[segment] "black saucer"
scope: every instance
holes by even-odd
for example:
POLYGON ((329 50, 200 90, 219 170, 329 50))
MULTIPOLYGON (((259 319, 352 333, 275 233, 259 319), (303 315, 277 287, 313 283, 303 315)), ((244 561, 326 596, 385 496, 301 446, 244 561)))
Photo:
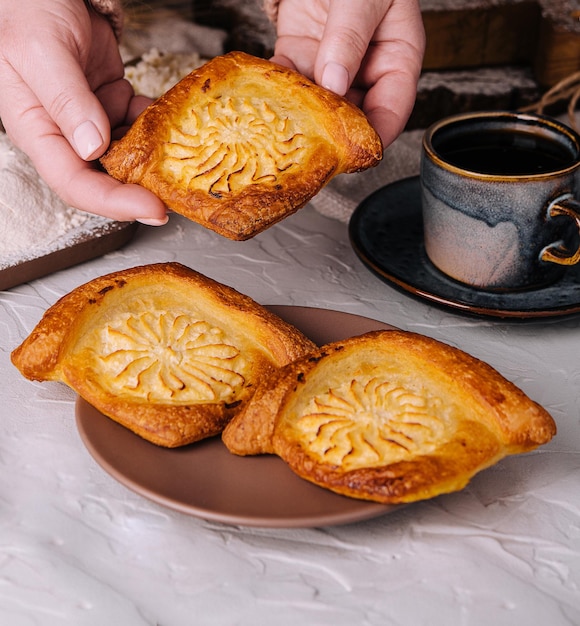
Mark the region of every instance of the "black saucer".
POLYGON ((546 287, 526 291, 507 293, 495 293, 469 288, 447 277, 436 269, 428 259, 423 246, 423 229, 419 180, 417 176, 389 184, 378 190, 361 202, 350 219, 349 234, 354 251, 368 268, 386 282, 403 291, 434 304, 472 315, 516 319, 550 317, 568 315, 580 312, 580 265, 571 267, 558 282, 546 287))

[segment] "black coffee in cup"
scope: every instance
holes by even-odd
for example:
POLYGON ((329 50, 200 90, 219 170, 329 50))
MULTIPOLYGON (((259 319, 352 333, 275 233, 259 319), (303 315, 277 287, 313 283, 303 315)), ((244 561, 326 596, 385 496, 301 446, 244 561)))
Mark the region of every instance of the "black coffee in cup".
POLYGON ((433 137, 433 148, 444 161, 459 168, 483 174, 512 176, 533 175, 556 171, 572 166, 577 158, 575 146, 568 146, 560 140, 556 141, 551 137, 541 132, 535 124, 530 124, 528 128, 512 128, 509 124, 499 129, 499 119, 480 123, 480 128, 470 128, 459 126, 447 132, 443 131, 433 137))
POLYGON ((437 148, 442 157, 448 162, 458 167, 480 173, 494 175, 530 175, 554 171, 570 165, 574 162, 570 154, 558 145, 545 138, 531 136, 519 133, 498 131, 472 135, 456 139, 443 146, 437 148))

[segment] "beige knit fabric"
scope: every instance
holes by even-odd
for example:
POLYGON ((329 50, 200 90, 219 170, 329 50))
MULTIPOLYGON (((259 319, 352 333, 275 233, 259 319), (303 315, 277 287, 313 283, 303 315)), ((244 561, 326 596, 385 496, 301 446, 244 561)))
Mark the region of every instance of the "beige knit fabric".
POLYGON ((419 129, 402 133, 384 152, 383 160, 375 167, 365 171, 354 174, 344 174, 336 177, 313 198, 310 203, 318 212, 328 217, 347 223, 360 202, 373 192, 384 186, 405 178, 417 176, 420 170, 421 143, 423 134, 423 130, 419 129))
POLYGON ((89 0, 89 4, 99 13, 108 18, 118 39, 121 35, 123 24, 123 9, 121 0, 89 0))

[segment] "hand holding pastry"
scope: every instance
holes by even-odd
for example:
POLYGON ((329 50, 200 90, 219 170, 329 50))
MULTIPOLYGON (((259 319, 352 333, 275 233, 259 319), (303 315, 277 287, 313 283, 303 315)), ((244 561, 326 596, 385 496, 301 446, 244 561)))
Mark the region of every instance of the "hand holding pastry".
MULTIPOLYGON (((161 199, 140 185, 122 184, 98 170, 89 162, 103 155, 116 131, 132 124, 145 105, 125 79, 113 26, 121 19, 120 0, 0 0, 0 80, 3 87, 0 96, 0 118, 11 140, 29 156, 41 176, 66 203, 77 208, 118 220, 135 220, 157 225, 167 222, 166 207, 161 199), (91 6, 106 12, 107 16, 97 13, 91 6)), ((281 0, 279 8, 275 60, 298 71, 339 95, 345 94, 364 111, 386 147, 401 132, 412 109, 424 46, 424 36, 417 0, 368 0, 362 12, 358 5, 347 0, 281 0)))
POLYGON ((149 223, 165 223, 167 210, 159 199, 141 187, 123 185, 96 169, 89 161, 100 156, 109 145, 111 130, 130 124, 140 109, 131 87, 123 78, 124 70, 111 24, 106 18, 89 9, 83 0, 0 0, 0 115, 3 125, 12 141, 29 156, 42 178, 70 205, 89 212, 124 221, 140 219, 149 223))
POLYGON ((383 156, 382 143, 364 114, 346 99, 316 85, 299 73, 269 61, 238 51, 215 58, 193 71, 145 110, 122 139, 115 143, 100 160, 108 173, 125 183, 136 183, 152 191, 173 210, 230 239, 241 240, 250 238, 301 208, 337 174, 360 171, 376 165, 383 156))
POLYGON ((418 0, 368 0, 362 3, 351 0, 281 0, 278 7, 277 20, 277 40, 273 60, 297 69, 320 85, 340 95, 345 95, 365 112, 386 147, 401 133, 414 105, 417 84, 424 54, 425 38, 418 0))

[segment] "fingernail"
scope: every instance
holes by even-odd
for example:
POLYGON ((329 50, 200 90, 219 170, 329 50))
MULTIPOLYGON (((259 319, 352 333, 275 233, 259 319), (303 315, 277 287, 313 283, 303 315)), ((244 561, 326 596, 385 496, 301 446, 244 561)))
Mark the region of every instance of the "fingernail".
POLYGON ((328 62, 324 68, 322 76, 321 86, 339 95, 343 96, 347 93, 349 85, 349 77, 347 69, 344 66, 334 62, 328 62))
POLYGON ((136 221, 142 224, 150 226, 161 226, 167 223, 169 219, 167 215, 162 218, 137 218, 136 221))
POLYGON ((73 132, 73 141, 77 152, 82 159, 86 160, 93 156, 93 155, 98 149, 102 147, 103 142, 103 138, 95 125, 92 121, 88 120, 79 125, 73 132))

